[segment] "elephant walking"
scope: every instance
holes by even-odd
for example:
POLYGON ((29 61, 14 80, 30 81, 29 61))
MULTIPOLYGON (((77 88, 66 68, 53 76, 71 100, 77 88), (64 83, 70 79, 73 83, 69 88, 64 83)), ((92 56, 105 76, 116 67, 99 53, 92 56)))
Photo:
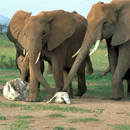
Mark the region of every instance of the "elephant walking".
POLYGON ((112 99, 120 99, 124 97, 123 79, 127 79, 128 85, 128 91, 130 94, 130 87, 129 83, 130 77, 129 73, 130 65, 130 14, 130 0, 112 0, 110 3, 106 4, 102 2, 98 2, 97 4, 93 5, 87 17, 88 23, 88 28, 83 42, 79 53, 72 67, 65 84, 63 91, 66 91, 67 88, 79 67, 84 59, 89 53, 91 47, 95 42, 104 39, 108 40, 107 41, 108 57, 109 59, 110 69, 112 73, 112 89, 110 97, 112 99))
MULTIPOLYGON (((56 87, 56 91, 58 92, 62 90, 64 85, 63 71, 66 78, 70 70, 75 59, 76 58, 71 58, 74 53, 80 48, 87 28, 87 20, 83 17, 75 12, 70 13, 62 10, 48 11, 44 11, 39 14, 35 16, 31 16, 31 13, 29 13, 25 12, 21 10, 17 12, 16 12, 12 18, 9 24, 7 35, 10 40, 15 40, 15 44, 20 47, 23 48, 22 51, 26 50, 26 59, 28 59, 29 68, 30 76, 30 84, 29 95, 27 99, 27 101, 38 101, 39 99, 39 92, 38 83, 41 83, 50 94, 53 96, 54 92, 50 87, 44 78, 44 77, 41 72, 40 65, 40 60, 38 59, 42 59, 47 61, 52 65, 53 69, 53 73, 55 81, 56 87)), ((87 88, 86 89, 85 76, 85 67, 86 61, 88 65, 91 73, 93 72, 92 64, 89 55, 86 55, 86 56, 83 62, 80 66, 77 72, 78 78, 78 88, 76 94, 76 95, 81 96, 86 92, 87 88)), ((71 86, 68 90, 69 95, 72 95, 72 88, 71 86)))

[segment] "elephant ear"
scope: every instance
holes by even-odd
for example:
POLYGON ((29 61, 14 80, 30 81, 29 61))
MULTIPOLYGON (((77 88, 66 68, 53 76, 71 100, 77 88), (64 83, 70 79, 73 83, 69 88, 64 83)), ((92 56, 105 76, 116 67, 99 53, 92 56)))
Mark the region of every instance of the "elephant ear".
POLYGON ((49 40, 47 44, 48 44, 48 50, 50 51, 54 49, 60 45, 63 41, 72 36, 76 28, 76 21, 71 14, 71 13, 61 10, 54 10, 56 11, 43 12, 44 16, 45 14, 47 18, 48 19, 50 24, 50 28, 51 32, 50 31, 50 36, 49 40))
POLYGON ((126 42, 130 39, 130 25, 129 27, 130 23, 130 18, 129 16, 130 12, 130 8, 128 7, 121 7, 121 8, 118 12, 118 17, 117 24, 116 24, 114 33, 112 39, 112 43, 111 41, 112 46, 116 46, 126 42))
POLYGON ((30 17, 31 13, 29 13, 25 12, 21 10, 17 12, 16 12, 10 21, 8 28, 8 30, 7 35, 9 39, 13 42, 15 38, 16 39, 21 43, 22 39, 22 36, 20 35, 23 35, 23 31, 25 20, 26 19, 29 17, 30 17))

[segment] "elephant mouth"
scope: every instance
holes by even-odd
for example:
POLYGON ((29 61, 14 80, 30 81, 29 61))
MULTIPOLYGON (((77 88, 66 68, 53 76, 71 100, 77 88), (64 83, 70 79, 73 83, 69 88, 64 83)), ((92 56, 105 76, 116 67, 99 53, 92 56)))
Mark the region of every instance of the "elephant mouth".
MULTIPOLYGON (((25 49, 23 49, 23 55, 25 55, 25 57, 23 61, 24 63, 25 61, 26 60, 28 55, 29 55, 28 51, 27 53, 25 49)), ((41 51, 40 50, 36 59, 35 64, 37 64, 39 60, 41 55, 41 51)))

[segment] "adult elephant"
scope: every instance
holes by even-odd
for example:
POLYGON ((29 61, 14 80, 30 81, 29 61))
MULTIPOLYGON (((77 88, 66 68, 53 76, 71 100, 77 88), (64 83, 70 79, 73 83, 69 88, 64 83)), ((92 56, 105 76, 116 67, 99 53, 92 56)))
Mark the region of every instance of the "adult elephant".
POLYGON ((130 77, 129 78, 130 58, 130 8, 130 0, 122 0, 124 1, 118 0, 114 0, 107 4, 102 3, 104 2, 98 2, 97 4, 93 5, 87 17, 88 23, 88 28, 83 42, 79 53, 68 76, 67 80, 63 89, 63 91, 66 91, 70 82, 84 59, 89 53, 89 51, 92 45, 97 41, 102 39, 106 39, 107 41, 108 55, 110 66, 111 71, 113 76, 112 77, 112 88, 110 98, 113 99, 120 99, 124 97, 124 91, 123 84, 122 80, 125 78, 128 82, 128 91, 130 94, 130 85, 129 81, 130 77))
MULTIPOLYGON (((20 10, 20 11, 16 12, 10 21, 7 35, 10 40, 14 38, 17 42, 17 44, 20 48, 22 45, 23 51, 26 50, 26 54, 28 54, 24 57, 27 57, 29 61, 30 79, 30 84, 29 95, 27 101, 38 101, 39 90, 38 87, 38 83, 39 81, 52 96, 54 92, 50 87, 44 78, 40 70, 40 67, 39 58, 46 60, 52 65, 53 69, 53 73, 56 85, 56 92, 61 91, 64 85, 63 76, 63 71, 65 71, 65 76, 66 78, 67 74, 71 67, 75 59, 70 57, 80 48, 86 31, 87 22, 86 19, 79 15, 75 12, 71 13, 61 10, 49 11, 45 11, 35 16, 29 16, 32 14, 20 10)), ((85 75, 85 68, 86 60, 89 65, 91 69, 91 73, 93 71, 91 61, 89 56, 90 55, 86 56, 84 61, 80 67, 79 68, 77 73, 78 77, 78 84, 77 95, 81 96, 83 94, 86 92, 85 75)), ((68 92, 71 96, 72 93, 72 89, 71 86, 68 92)))

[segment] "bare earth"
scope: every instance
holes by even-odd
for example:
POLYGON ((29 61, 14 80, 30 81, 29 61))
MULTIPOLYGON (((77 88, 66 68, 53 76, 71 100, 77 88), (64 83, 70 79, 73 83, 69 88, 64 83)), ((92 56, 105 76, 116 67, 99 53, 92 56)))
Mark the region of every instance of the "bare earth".
MULTIPOLYGON (((34 117, 30 119, 26 119, 26 120, 30 120, 29 128, 27 129, 36 130, 53 130, 54 127, 64 127, 65 129, 76 128, 76 130, 112 130, 114 129, 114 125, 130 125, 130 102, 124 101, 103 100, 99 97, 92 97, 86 98, 86 94, 84 96, 79 99, 80 98, 75 98, 71 99, 72 104, 69 106, 74 106, 74 107, 86 109, 93 110, 93 113, 85 113, 79 112, 75 113, 69 112, 53 111, 49 110, 42 110, 34 111, 22 110, 18 107, 8 108, 0 108, 0 115, 4 115, 7 119, 5 120, 1 120, 0 123, 0 129, 9 129, 9 126, 14 122, 18 120, 16 117, 18 115, 30 115, 34 117), (69 119, 83 119, 85 118, 92 118, 99 119, 99 121, 86 122, 70 123, 69 119), (49 117, 50 114, 54 114, 55 113, 56 113, 64 115, 67 116, 63 118, 59 117, 49 117)), ((2 96, 0 96, 0 101, 3 102, 8 102, 26 104, 32 104, 27 102, 21 101, 11 101, 7 100, 2 96)), ((45 103, 49 100, 44 100, 44 102, 35 103, 38 104, 47 105, 47 103, 45 103)), ((57 104, 60 106, 66 106, 66 104, 57 104)), ((0 85, 0 89, 4 88, 0 85)), ((52 103, 52 105, 58 105, 53 103, 52 103)))

